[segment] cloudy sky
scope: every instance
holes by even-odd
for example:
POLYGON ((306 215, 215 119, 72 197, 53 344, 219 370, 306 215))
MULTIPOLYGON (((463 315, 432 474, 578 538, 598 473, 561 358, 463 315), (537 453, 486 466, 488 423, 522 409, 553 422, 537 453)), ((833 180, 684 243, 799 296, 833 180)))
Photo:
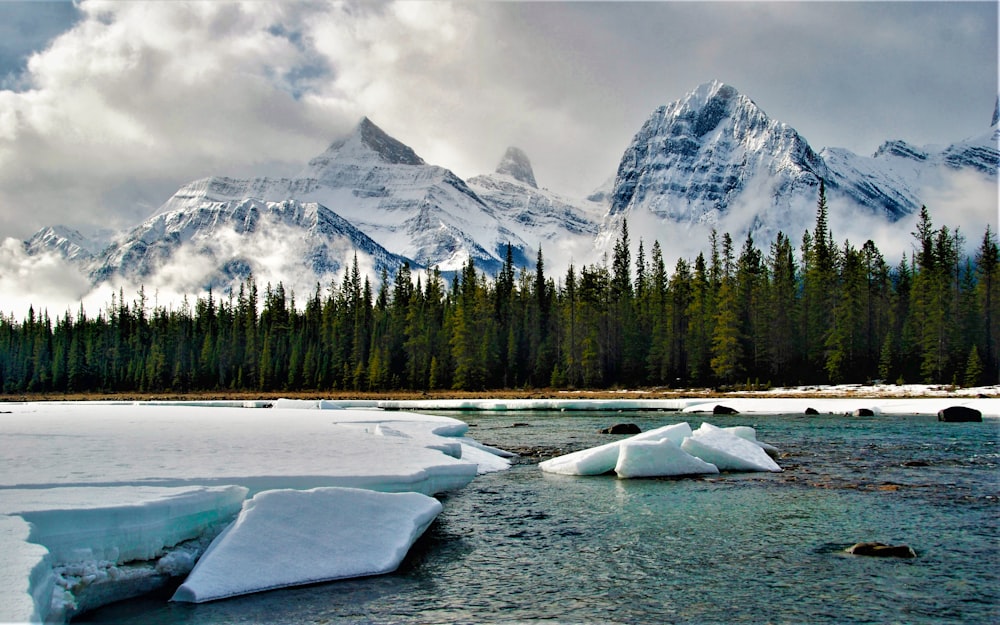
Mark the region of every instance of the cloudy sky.
POLYGON ((0 237, 26 238, 42 226, 63 223, 85 228, 129 226, 148 216, 182 183, 209 175, 292 174, 365 115, 425 158, 465 177, 492 170, 508 145, 518 145, 531 156, 539 184, 569 195, 583 196, 613 175, 624 148, 652 110, 715 78, 729 83, 753 99, 768 115, 792 125, 816 148, 836 145, 869 155, 888 137, 919 144, 945 144, 987 131, 997 94, 997 3, 913 2, 454 3, 198 2, 83 2, 0 2, 0 237))

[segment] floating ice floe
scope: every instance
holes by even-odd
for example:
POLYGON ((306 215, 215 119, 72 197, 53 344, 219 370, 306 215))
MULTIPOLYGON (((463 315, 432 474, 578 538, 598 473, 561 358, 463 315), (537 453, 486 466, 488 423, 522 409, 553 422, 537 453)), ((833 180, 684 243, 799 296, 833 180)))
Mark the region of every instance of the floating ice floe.
POLYGON ((625 442, 670 440, 678 446, 687 437, 691 436, 692 432, 688 423, 684 422, 666 426, 635 435, 631 437, 596 447, 582 450, 541 462, 539 465, 542 470, 551 473, 570 475, 600 475, 614 470, 618 462, 621 445, 625 442))
POLYGON ((539 467, 545 472, 569 475, 598 475, 614 471, 620 478, 676 476, 717 473, 721 471, 782 471, 767 454, 776 451, 774 447, 757 441, 755 431, 750 427, 720 428, 706 423, 693 433, 688 423, 684 422, 659 428, 621 440, 557 457, 540 463, 539 467))
POLYGON ((414 542, 420 537, 443 508, 436 499, 417 493, 380 493, 368 490, 333 487, 305 491, 279 490, 260 493, 245 503, 239 517, 215 539, 173 597, 173 601, 202 602, 283 587, 392 572, 397 568, 414 542))

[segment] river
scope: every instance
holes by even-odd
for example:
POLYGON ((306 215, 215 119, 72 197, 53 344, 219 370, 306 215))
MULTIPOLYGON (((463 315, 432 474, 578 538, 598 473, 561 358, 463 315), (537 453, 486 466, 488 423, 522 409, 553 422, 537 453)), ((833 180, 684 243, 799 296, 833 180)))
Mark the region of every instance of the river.
POLYGON ((78 622, 227 624, 266 623, 1000 623, 1000 421, 943 424, 931 417, 762 415, 717 417, 671 413, 473 412, 445 413, 467 421, 476 440, 524 453, 512 470, 481 476, 463 490, 443 497, 444 511, 394 574, 281 590, 200 605, 168 603, 169 592, 115 604, 81 617, 78 622), (749 425, 757 428, 759 439, 779 447, 782 473, 724 474, 707 478, 620 480, 614 476, 574 477, 543 474, 535 465, 540 459, 613 440, 596 430, 614 423, 633 422, 644 430, 684 420, 696 429, 704 419, 718 426, 749 425), (842 550, 857 541, 909 544, 918 554, 914 560, 850 556, 842 550))

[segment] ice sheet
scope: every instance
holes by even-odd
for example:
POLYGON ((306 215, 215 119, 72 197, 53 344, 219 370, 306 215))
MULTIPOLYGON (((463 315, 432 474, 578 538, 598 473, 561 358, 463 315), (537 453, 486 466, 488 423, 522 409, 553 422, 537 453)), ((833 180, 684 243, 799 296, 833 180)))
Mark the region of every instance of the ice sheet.
POLYGON ((6 453, 0 461, 0 487, 108 486, 129 485, 185 486, 242 485, 254 492, 288 487, 304 489, 325 486, 360 487, 384 491, 414 491, 429 494, 461 488, 476 475, 476 466, 403 438, 371 435, 379 421, 404 422, 441 444, 453 442, 437 433, 462 436, 468 429, 462 421, 441 417, 361 410, 246 409, 229 407, 37 404, 9 405, 13 413, 0 420, 0 444, 6 453), (369 424, 369 429, 345 427, 341 424, 369 424))
POLYGON ((55 564, 93 560, 106 560, 116 564, 137 560, 147 560, 162 554, 165 548, 196 537, 217 523, 229 520, 237 514, 248 491, 244 486, 202 487, 198 486, 170 488, 126 486, 122 487, 80 487, 37 489, 9 489, 1 491, 0 512, 21 517, 33 526, 28 541, 46 546, 55 564))
MULTIPOLYGON (((176 552, 144 570, 118 568, 116 563, 154 557, 208 525, 236 514, 245 495, 270 490, 344 486, 391 492, 416 492, 428 495, 463 487, 480 471, 505 469, 510 462, 464 437, 469 426, 453 418, 364 409, 343 409, 323 403, 284 409, 241 408, 228 403, 209 406, 196 404, 72 403, 4 404, 11 414, 0 414, 0 506, 5 574, 17 579, 0 587, 0 622, 63 618, 64 614, 49 611, 53 596, 53 566, 79 572, 84 587, 94 579, 141 588, 151 576, 184 573, 196 555, 176 552)), ((72 614, 73 595, 68 596, 66 614, 72 614)), ((113 588, 100 591, 116 598, 113 588)))
POLYGON ((614 471, 621 478, 630 478, 693 475, 719 473, 719 469, 713 464, 704 461, 685 452, 674 441, 665 439, 660 441, 638 440, 625 441, 621 444, 619 456, 614 471))
POLYGON ((379 493, 367 490, 338 488, 321 488, 306 491, 284 490, 262 492, 246 503, 237 520, 218 536, 173 597, 174 601, 201 602, 282 587, 391 572, 397 568, 409 549, 441 511, 442 506, 436 499, 416 493, 379 493))

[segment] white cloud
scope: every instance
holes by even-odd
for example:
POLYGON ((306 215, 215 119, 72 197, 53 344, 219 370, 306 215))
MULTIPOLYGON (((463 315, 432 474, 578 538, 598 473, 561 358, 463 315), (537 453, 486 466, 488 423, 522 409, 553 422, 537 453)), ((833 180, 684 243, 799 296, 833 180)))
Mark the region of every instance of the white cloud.
MULTIPOLYGON (((717 78, 732 83, 776 118, 796 126, 814 146, 839 145, 857 150, 897 136, 918 144, 933 136, 952 141, 985 130, 996 92, 996 6, 990 3, 679 3, 245 2, 121 2, 81 1, 81 20, 30 59, 20 91, 0 90, 0 236, 26 237, 42 226, 62 223, 83 228, 131 226, 148 215, 182 184, 209 175, 290 175, 365 114, 432 163, 449 167, 464 177, 492 170, 508 145, 519 145, 531 156, 539 184, 569 195, 587 193, 612 174, 629 139, 655 107, 677 98, 701 82, 717 78)), ((707 233, 689 231, 663 234, 660 242, 688 258, 706 247, 707 233)), ((575 250, 552 250, 553 255, 582 261, 575 250)), ((974 239, 982 228, 969 226, 967 235, 974 239)))
POLYGON ((57 255, 51 254, 27 255, 22 241, 7 237, 0 244, 0 293, 4 294, 0 313, 13 315, 18 321, 26 317, 29 307, 34 307, 36 314, 47 310, 51 317, 60 316, 69 309, 74 315, 77 311, 71 304, 80 301, 90 289, 89 281, 79 271, 57 255))

